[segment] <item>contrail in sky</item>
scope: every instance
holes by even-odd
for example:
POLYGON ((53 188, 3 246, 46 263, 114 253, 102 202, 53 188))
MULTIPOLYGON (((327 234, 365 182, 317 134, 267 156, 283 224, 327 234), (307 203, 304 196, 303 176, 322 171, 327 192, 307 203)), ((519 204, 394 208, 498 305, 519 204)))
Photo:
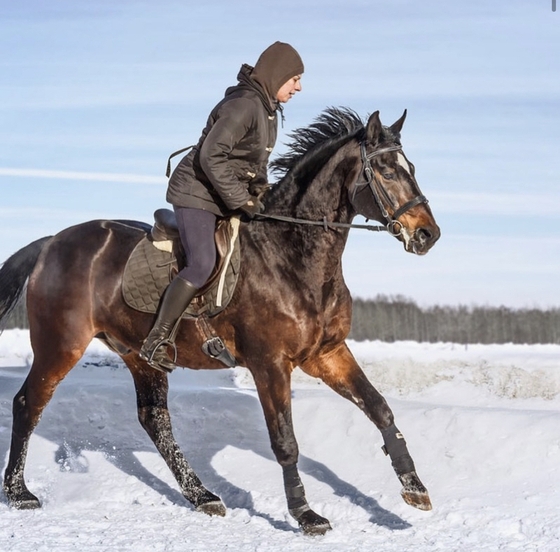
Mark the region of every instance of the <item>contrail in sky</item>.
POLYGON ((161 185, 164 181, 164 177, 149 176, 134 174, 82 172, 52 170, 34 169, 0 168, 0 177, 4 176, 13 177, 39 178, 56 179, 95 181, 126 183, 157 184, 161 185))

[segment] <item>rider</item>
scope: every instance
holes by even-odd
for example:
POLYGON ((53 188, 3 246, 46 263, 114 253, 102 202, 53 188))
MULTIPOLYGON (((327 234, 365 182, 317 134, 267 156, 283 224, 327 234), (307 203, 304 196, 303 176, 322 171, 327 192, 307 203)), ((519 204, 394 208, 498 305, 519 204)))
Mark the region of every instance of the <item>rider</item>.
POLYGON ((214 234, 217 217, 225 217, 238 210, 250 219, 265 209, 257 194, 268 187, 267 169, 268 161, 277 138, 277 113, 283 114, 281 105, 302 89, 300 79, 305 67, 298 52, 289 44, 277 41, 262 52, 254 68, 243 63, 238 75, 238 84, 227 89, 224 97, 212 110, 197 145, 181 160, 173 172, 169 181, 166 200, 173 205, 187 264, 172 281, 164 294, 154 326, 144 341, 139 355, 154 368, 168 373, 176 367, 167 354, 165 345, 170 343, 173 328, 198 291, 209 278, 216 261, 214 234))

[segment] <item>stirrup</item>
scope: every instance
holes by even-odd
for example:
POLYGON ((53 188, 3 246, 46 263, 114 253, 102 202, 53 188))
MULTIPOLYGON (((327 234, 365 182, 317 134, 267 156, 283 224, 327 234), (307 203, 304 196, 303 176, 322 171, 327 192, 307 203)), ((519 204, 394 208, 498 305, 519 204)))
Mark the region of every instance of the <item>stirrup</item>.
POLYGON ((171 347, 173 350, 173 357, 172 359, 168 356, 166 351, 161 352, 169 357, 169 362, 172 362, 177 368, 177 348, 173 340, 168 338, 162 338, 154 344, 150 350, 146 352, 140 351, 138 355, 152 367, 165 373, 169 373, 174 369, 169 369, 163 366, 153 358, 161 347, 171 347))
POLYGON ((219 336, 213 336, 206 340, 202 345, 202 350, 207 356, 220 361, 227 367, 236 367, 236 360, 223 342, 219 336))

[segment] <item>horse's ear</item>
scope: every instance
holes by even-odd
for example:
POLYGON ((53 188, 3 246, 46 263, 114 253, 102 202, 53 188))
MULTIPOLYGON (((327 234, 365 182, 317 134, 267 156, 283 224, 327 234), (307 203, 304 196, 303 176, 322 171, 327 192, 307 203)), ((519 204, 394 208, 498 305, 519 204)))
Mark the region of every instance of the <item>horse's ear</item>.
POLYGON ((366 137, 368 142, 374 146, 378 144, 380 135, 382 131, 382 125, 379 116, 379 111, 375 111, 370 117, 367 123, 366 128, 366 137))
POLYGON ((399 136, 403 126, 405 120, 407 115, 407 110, 405 109, 401 118, 391 125, 390 129, 395 136, 399 136))

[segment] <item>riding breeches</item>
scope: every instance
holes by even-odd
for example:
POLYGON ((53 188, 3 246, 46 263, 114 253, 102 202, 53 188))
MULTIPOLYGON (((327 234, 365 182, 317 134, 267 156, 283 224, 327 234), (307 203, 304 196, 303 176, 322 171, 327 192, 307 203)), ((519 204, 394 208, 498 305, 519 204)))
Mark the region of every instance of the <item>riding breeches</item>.
POLYGON ((186 255, 186 266, 177 275, 186 280, 196 287, 201 288, 206 282, 211 274, 216 262, 215 231, 217 217, 213 213, 200 209, 186 208, 174 206, 180 238, 186 255))

